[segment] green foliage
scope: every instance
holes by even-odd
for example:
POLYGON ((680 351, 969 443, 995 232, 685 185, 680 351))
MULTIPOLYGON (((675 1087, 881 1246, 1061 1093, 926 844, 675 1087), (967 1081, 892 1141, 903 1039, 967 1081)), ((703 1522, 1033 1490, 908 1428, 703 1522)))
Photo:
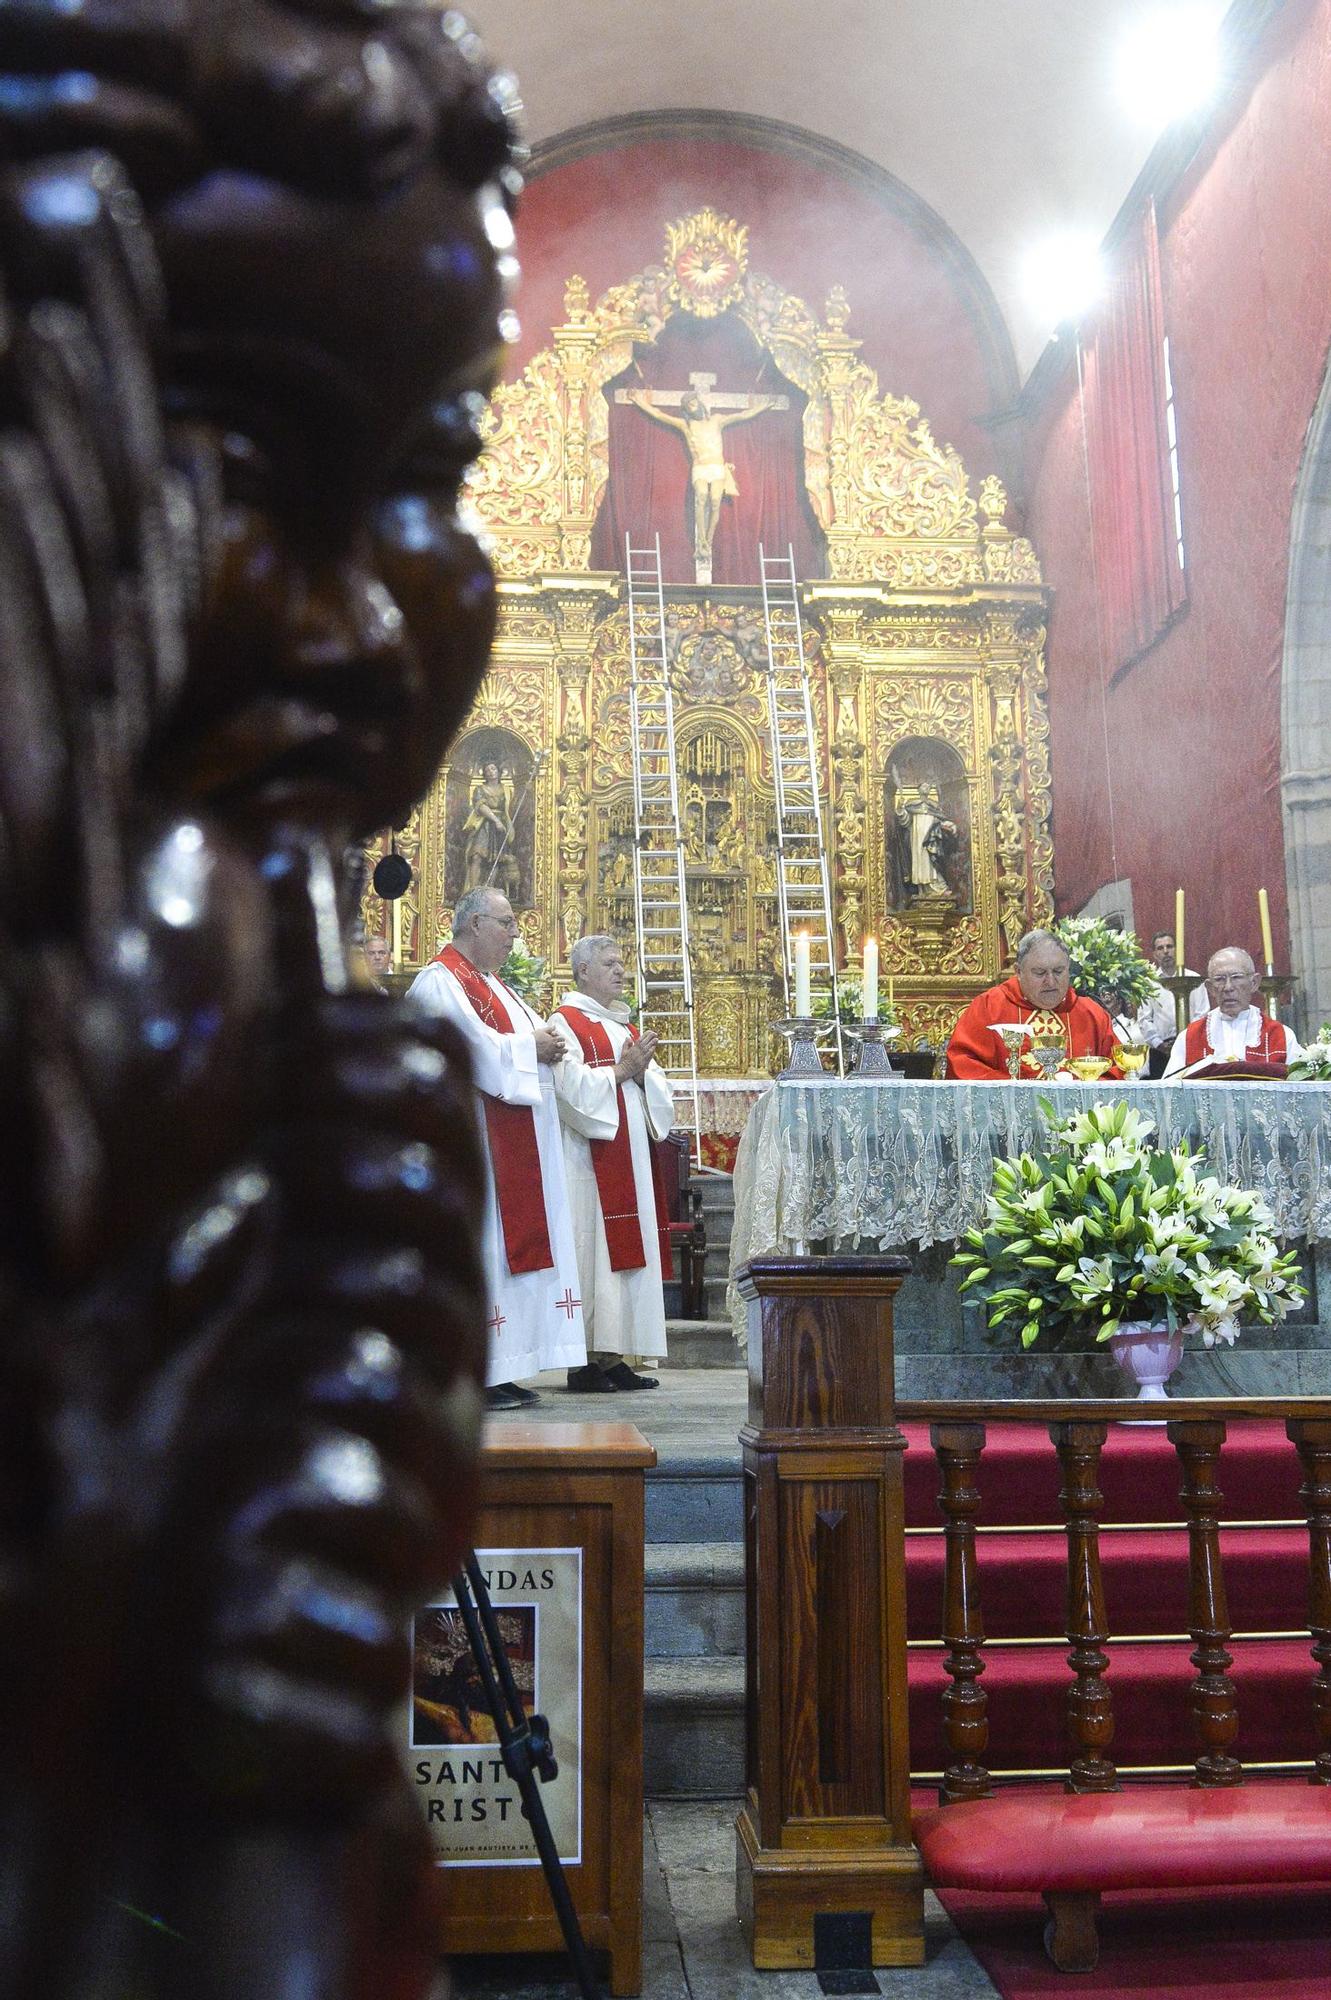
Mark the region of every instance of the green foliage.
POLYGON ((1315 1042, 1305 1047, 1302 1054, 1289 1064, 1288 1075, 1291 1081, 1331 1081, 1331 1023, 1323 1023, 1315 1042))
MULTIPOLYGON (((862 983, 860 975, 852 971, 839 973, 837 982, 838 1016, 843 1023, 857 1023, 861 1020, 862 994, 862 983)), ((830 1019, 832 1012, 830 992, 826 989, 813 1000, 813 1018, 830 1019)), ((895 1025, 897 1017, 894 1009, 884 1004, 883 989, 880 983, 879 1021, 885 1025, 895 1025)))
POLYGON ((538 1012, 542 1011, 548 995, 549 983, 548 961, 544 958, 529 954, 521 937, 516 937, 498 976, 538 1012))
POLYGON ((1070 954, 1072 986, 1080 993, 1099 999, 1103 993, 1115 993, 1126 1012, 1134 1012, 1158 983, 1158 971, 1144 955, 1133 932, 1115 930, 1098 918, 1061 918, 1052 928, 1070 954))
POLYGON ((961 1287, 987 1301, 989 1327, 1015 1327, 1024 1349, 1094 1322, 1097 1340, 1106 1342, 1124 1320, 1197 1326, 1207 1347, 1237 1338, 1240 1316, 1268 1325, 1280 1320, 1304 1298, 1293 1253, 1281 1252, 1273 1234, 1273 1215, 1261 1197, 1198 1175, 1203 1158, 1183 1145, 1166 1154, 1148 1145, 1155 1123, 1123 1103, 1099 1104, 1059 1121, 1049 1100, 1039 1101, 1052 1141, 1051 1148, 997 1163, 982 1225, 968 1232, 952 1264, 965 1272, 961 1287))

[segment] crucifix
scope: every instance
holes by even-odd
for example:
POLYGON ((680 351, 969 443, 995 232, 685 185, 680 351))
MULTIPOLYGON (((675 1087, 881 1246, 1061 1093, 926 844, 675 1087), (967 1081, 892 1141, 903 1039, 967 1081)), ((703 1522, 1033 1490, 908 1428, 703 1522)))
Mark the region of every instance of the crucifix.
POLYGON ((634 405, 650 418, 682 434, 690 459, 695 570, 696 582, 707 584, 712 581, 712 544, 724 497, 738 497, 733 470, 724 458, 722 433, 733 424, 753 418, 765 411, 789 408, 788 397, 715 391, 716 375, 699 371, 689 375, 690 389, 678 391, 618 390, 615 401, 634 405))

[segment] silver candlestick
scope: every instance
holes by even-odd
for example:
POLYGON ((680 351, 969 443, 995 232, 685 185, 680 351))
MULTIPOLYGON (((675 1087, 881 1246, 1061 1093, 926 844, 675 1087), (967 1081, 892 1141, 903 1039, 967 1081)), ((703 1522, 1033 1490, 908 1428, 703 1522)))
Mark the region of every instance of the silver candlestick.
POLYGON ((802 1080, 821 1077, 825 1075, 817 1047, 818 1036, 829 1031, 832 1023, 810 1017, 793 1017, 772 1023, 774 1030, 787 1037, 791 1045, 787 1066, 778 1073, 778 1080, 802 1080))
POLYGON ((896 1024, 865 1020, 857 1023, 843 1023, 844 1031, 859 1045, 851 1074, 861 1077, 873 1077, 897 1080, 898 1074, 892 1067, 887 1043, 897 1038, 902 1030, 896 1024))

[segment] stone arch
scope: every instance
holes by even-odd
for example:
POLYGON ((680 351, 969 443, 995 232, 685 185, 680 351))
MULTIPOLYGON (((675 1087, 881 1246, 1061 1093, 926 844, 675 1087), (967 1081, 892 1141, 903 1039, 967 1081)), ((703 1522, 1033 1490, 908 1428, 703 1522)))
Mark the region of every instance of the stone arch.
POLYGON ((1281 691, 1281 784, 1292 969, 1299 982, 1300 1013, 1309 1035, 1331 1016, 1331 368, 1327 370, 1309 428, 1292 510, 1281 691))

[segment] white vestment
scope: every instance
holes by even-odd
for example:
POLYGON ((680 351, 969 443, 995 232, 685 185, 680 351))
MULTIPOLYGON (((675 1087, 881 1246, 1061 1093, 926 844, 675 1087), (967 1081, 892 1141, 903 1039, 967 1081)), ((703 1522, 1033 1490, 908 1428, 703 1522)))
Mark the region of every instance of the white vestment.
MULTIPOLYGON (((1263 1016, 1257 1006, 1251 1006, 1232 1019, 1222 1014, 1218 1008, 1211 1010, 1207 1017, 1206 1036, 1209 1055, 1221 1061, 1239 1063, 1245 1061, 1248 1048, 1257 1044, 1262 1033, 1263 1016)), ((1177 1037, 1164 1073, 1166 1078, 1186 1066, 1186 1033, 1177 1037)), ((1286 1049, 1284 1061, 1291 1061, 1303 1051, 1289 1027, 1283 1027, 1286 1049)))
POLYGON ((485 1207, 482 1252, 488 1302, 489 1339, 488 1384, 517 1381, 543 1370, 583 1365, 586 1357, 583 1316, 552 1067, 537 1062, 534 1036, 543 1023, 507 986, 493 976, 483 975, 514 1026, 513 1034, 503 1035, 480 1020, 452 972, 435 962, 422 969, 410 990, 410 999, 425 1013, 448 1020, 465 1037, 478 1090, 507 1103, 531 1106, 535 1123, 553 1268, 515 1275, 510 1271, 499 1217, 484 1118, 479 1121, 485 1164, 485 1207))
MULTIPOLYGON (((590 1352, 659 1357, 666 1355, 664 1302, 649 1140, 667 1137, 674 1120, 673 1094, 668 1079, 653 1059, 640 1083, 623 1084, 638 1214, 646 1263, 641 1269, 613 1271, 588 1140, 614 1138, 618 1130, 617 1092, 613 1068, 587 1065, 571 1025, 556 1012, 548 1023, 569 1051, 555 1072, 555 1086, 562 1123, 570 1205, 590 1352)), ((630 1037, 622 1002, 614 1010, 575 990, 565 1000, 604 1028, 617 1062, 630 1037)))
POLYGON ((1173 997, 1163 986, 1155 985, 1139 1006, 1135 1019, 1136 1032, 1132 1039, 1143 1041, 1149 1048, 1161 1047, 1172 1040, 1176 1033, 1176 1005, 1173 997))

